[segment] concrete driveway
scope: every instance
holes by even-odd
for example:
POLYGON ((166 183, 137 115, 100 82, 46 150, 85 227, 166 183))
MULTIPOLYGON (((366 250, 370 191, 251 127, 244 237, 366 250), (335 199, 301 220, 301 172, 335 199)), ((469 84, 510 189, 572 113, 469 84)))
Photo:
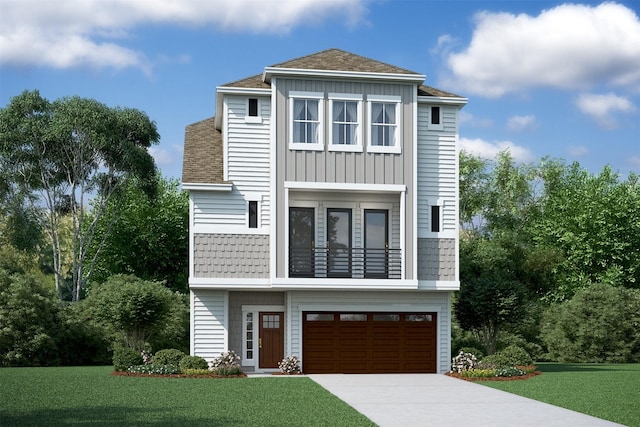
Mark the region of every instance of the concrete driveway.
POLYGON ((509 426, 562 427, 621 426, 611 422, 469 382, 437 374, 309 374, 310 378, 382 427, 431 426, 485 426, 498 427, 509 426))

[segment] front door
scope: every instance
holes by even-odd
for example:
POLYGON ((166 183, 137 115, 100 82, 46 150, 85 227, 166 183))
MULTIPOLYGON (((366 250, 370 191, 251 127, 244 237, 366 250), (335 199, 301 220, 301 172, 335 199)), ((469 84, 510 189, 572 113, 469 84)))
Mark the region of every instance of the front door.
POLYGON ((280 312, 259 312, 259 368, 278 368, 278 364, 284 357, 284 315, 280 312))

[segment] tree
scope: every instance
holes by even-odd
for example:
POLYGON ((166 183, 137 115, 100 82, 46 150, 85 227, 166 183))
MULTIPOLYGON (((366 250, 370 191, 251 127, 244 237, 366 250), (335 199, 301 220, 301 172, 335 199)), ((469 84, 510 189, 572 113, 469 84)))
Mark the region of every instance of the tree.
POLYGON ((505 326, 517 323, 525 313, 525 300, 526 292, 525 287, 518 279, 516 272, 518 268, 518 254, 506 248, 496 239, 489 239, 482 236, 470 239, 462 239, 460 243, 460 265, 461 286, 454 304, 454 314, 461 327, 466 330, 471 331, 484 346, 489 354, 495 353, 499 334, 505 326))
POLYGON ((152 156, 148 152, 148 148, 159 140, 156 125, 142 111, 126 108, 110 108, 94 100, 77 97, 64 98, 51 102, 41 97, 38 91, 26 91, 12 99, 8 106, 0 111, 0 156, 2 165, 11 165, 2 171, 3 180, 13 183, 25 194, 40 196, 33 206, 44 206, 43 227, 50 240, 57 293, 62 298, 62 285, 67 275, 62 262, 62 246, 59 234, 61 219, 68 214, 71 218, 73 234, 71 247, 72 257, 71 279, 73 288, 72 300, 80 300, 85 283, 91 275, 92 264, 99 252, 94 253, 94 260, 87 259, 87 249, 93 245, 97 221, 104 215, 106 206, 121 195, 123 188, 133 176, 147 192, 153 194, 156 170, 152 156), (92 211, 91 216, 87 216, 90 198, 92 211))
POLYGON ((171 290, 188 293, 188 215, 189 203, 188 194, 180 190, 178 181, 165 179, 157 176, 157 197, 151 199, 140 187, 137 180, 131 180, 124 192, 122 199, 108 204, 105 209, 105 215, 97 222, 95 242, 100 242, 101 248, 95 243, 90 249, 89 254, 100 250, 100 256, 96 260, 93 277, 97 281, 103 281, 114 274, 132 274, 145 280, 164 281, 171 290), (112 224, 110 220, 114 216, 118 218, 112 224))
POLYGON ((605 363, 636 363, 640 361, 640 290, 617 287, 601 284, 595 284, 586 289, 580 290, 569 300, 551 307, 545 314, 542 327, 542 335, 549 351, 549 356, 555 360, 574 362, 605 363))
POLYGON ((165 328, 175 332, 175 322, 180 323, 180 327, 184 326, 183 321, 185 304, 181 295, 173 293, 161 283, 142 280, 133 276, 119 275, 112 277, 104 283, 93 287, 85 302, 89 306, 88 310, 93 314, 93 321, 104 325, 126 346, 140 351, 154 341, 161 341, 166 339, 165 328))

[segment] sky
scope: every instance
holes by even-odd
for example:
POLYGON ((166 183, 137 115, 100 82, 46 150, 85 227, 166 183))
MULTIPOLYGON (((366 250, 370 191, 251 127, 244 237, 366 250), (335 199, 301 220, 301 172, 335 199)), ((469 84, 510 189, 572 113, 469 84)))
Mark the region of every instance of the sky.
POLYGON ((263 72, 264 67, 331 48, 341 49, 427 75, 425 84, 467 97, 469 102, 460 113, 460 147, 476 155, 492 160, 499 151, 508 149, 517 162, 536 163, 546 156, 570 163, 575 161, 594 174, 608 164, 625 179, 631 172, 640 173, 640 0, 605 2, 434 0, 69 0, 0 0, 0 108, 24 90, 37 90, 50 101, 73 95, 95 99, 109 106, 131 107, 145 111, 156 123, 162 140, 151 151, 164 176, 181 178, 184 126, 215 115, 215 87, 263 72))

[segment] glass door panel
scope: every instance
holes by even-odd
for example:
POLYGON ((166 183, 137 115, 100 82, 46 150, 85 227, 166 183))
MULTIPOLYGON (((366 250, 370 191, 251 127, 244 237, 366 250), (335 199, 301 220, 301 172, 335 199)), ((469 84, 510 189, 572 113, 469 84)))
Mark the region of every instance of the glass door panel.
POLYGON ((328 275, 331 277, 351 277, 351 268, 352 228, 352 213, 351 209, 345 209, 331 208, 327 210, 327 263, 328 275))
POLYGON ((369 209, 364 211, 365 218, 364 223, 365 257, 365 277, 378 278, 387 278, 388 274, 387 250, 388 248, 388 210, 369 209))
POLYGON ((290 268, 289 272, 291 277, 313 277, 315 270, 314 252, 315 248, 315 212, 314 208, 309 208, 291 207, 289 210, 289 254, 290 268))

